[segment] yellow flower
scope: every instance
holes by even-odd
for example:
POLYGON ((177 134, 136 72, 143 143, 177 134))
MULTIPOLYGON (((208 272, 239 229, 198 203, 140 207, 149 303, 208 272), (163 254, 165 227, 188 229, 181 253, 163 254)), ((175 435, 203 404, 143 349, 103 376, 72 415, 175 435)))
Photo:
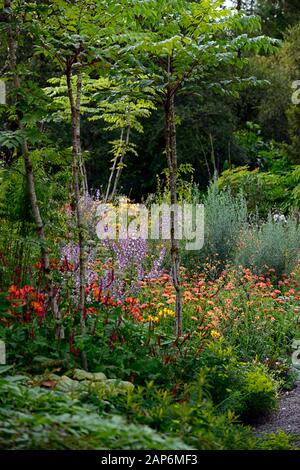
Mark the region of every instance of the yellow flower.
POLYGON ((162 318, 170 316, 171 317, 173 317, 175 315, 173 311, 165 307, 165 308, 159 311, 158 316, 162 318))
POLYGON ((165 307, 164 312, 166 316, 171 316, 171 317, 175 315, 173 311, 170 309, 166 308, 165 307))
POLYGON ((214 330, 210 330, 212 331, 210 332, 212 337, 216 339, 218 339, 222 336, 221 335, 218 331, 214 330))
POLYGON ((149 315, 147 321, 150 322, 154 323, 158 323, 160 322, 160 318, 157 316, 155 316, 149 315))

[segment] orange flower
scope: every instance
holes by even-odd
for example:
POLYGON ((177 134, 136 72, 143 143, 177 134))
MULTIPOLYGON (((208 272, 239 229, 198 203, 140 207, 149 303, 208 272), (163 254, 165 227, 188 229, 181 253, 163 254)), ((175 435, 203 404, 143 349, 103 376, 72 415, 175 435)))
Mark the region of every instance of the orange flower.
POLYGON ((131 304, 133 305, 137 303, 138 301, 137 299, 132 297, 129 297, 125 299, 125 303, 131 304))
POLYGON ((87 316, 89 314, 94 315, 98 314, 97 310, 95 308, 91 307, 87 308, 86 312, 87 316))

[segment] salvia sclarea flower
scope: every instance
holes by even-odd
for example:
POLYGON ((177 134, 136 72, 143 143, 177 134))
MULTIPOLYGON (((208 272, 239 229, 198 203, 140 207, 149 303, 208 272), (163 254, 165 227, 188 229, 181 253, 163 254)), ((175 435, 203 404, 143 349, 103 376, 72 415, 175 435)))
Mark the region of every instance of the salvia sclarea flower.
MULTIPOLYGON (((99 260, 97 251, 99 251, 95 245, 88 246, 85 253, 86 269, 86 277, 85 282, 87 287, 96 285, 104 295, 109 295, 115 300, 121 300, 130 295, 136 294, 140 288, 141 281, 145 279, 155 279, 160 277, 163 272, 163 264, 166 252, 165 248, 161 249, 158 257, 151 261, 151 255, 147 240, 141 239, 125 239, 123 240, 106 240, 101 242, 104 251, 103 255, 108 255, 102 263, 99 260)), ((61 256, 62 275, 66 285, 68 284, 74 291, 74 301, 79 291, 80 282, 79 263, 79 246, 72 241, 62 247, 61 256)))
POLYGON ((163 265, 167 251, 165 247, 163 247, 160 251, 159 257, 158 258, 154 260, 152 267, 148 274, 146 276, 147 279, 156 279, 160 278, 163 273, 163 265))
MULTIPOLYGON (((83 221, 91 239, 91 244, 87 243, 88 247, 85 250, 86 276, 85 281, 87 289, 94 284, 98 284, 100 290, 104 293, 108 293, 117 300, 123 299, 127 296, 137 292, 143 279, 154 279, 159 277, 163 271, 162 267, 164 260, 166 250, 163 248, 160 252, 157 259, 153 259, 148 241, 141 238, 131 238, 115 240, 104 240, 95 242, 95 228, 97 224, 97 208, 101 200, 101 193, 98 189, 94 196, 88 193, 83 196, 80 201, 80 205, 83 221)), ((61 248, 61 265, 63 266, 62 275, 65 281, 73 289, 75 298, 79 291, 80 282, 79 263, 79 248, 77 244, 73 242, 69 242, 61 248)))
POLYGON ((140 282, 145 279, 154 279, 159 278, 163 271, 163 264, 166 252, 165 248, 161 248, 158 258, 152 262, 149 261, 151 257, 148 242, 141 238, 129 238, 127 239, 114 241, 110 240, 106 240, 101 243, 111 252, 114 267, 115 277, 111 287, 112 295, 119 300, 129 295, 136 294, 140 287, 140 282))
POLYGON ((124 269, 128 268, 137 267, 141 265, 145 259, 148 253, 147 243, 146 240, 139 238, 135 239, 131 238, 127 238, 127 239, 115 241, 109 240, 105 240, 102 242, 105 247, 111 250, 116 262, 118 269, 124 269))
MULTIPOLYGON (((76 294, 78 294, 80 287, 79 253, 79 245, 73 242, 69 242, 61 248, 61 257, 60 259, 61 263, 63 280, 67 283, 72 283, 76 294)), ((97 280, 98 276, 97 272, 95 269, 95 251, 92 247, 88 247, 85 254, 86 277, 85 281, 87 285, 89 285, 97 280)))

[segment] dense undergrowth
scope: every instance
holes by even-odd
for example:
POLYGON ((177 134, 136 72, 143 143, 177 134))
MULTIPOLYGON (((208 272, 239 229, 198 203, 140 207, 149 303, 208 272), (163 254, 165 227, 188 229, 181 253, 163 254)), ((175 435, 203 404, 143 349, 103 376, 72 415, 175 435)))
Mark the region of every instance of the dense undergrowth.
POLYGON ((94 282, 90 288, 90 304, 86 313, 87 333, 83 338, 76 329, 72 315, 66 310, 64 316, 65 340, 53 341, 54 320, 47 314, 44 294, 30 286, 11 286, 8 293, 2 293, 1 312, 1 336, 5 341, 11 370, 1 369, 1 448, 61 449, 65 448, 234 449, 289 449, 293 442, 282 433, 264 438, 254 437, 250 425, 277 409, 280 390, 292 388, 295 378, 291 366, 290 356, 293 339, 299 336, 299 269, 281 279, 272 270, 264 276, 255 275, 246 269, 236 269, 229 267, 213 280, 208 273, 198 272, 191 276, 183 270, 184 298, 184 337, 176 339, 173 334, 174 298, 169 275, 163 272, 155 279, 141 281, 139 289, 130 296, 116 302, 94 282), (99 373, 94 376, 83 371, 76 376, 76 370, 81 367, 81 351, 86 353, 90 371, 99 373))
MULTIPOLYGON (((80 332, 80 315, 77 304, 78 276, 78 250, 72 240, 61 241, 61 248, 51 260, 51 266, 57 289, 57 298, 62 316, 63 338, 55 339, 56 323, 51 313, 47 291, 38 256, 30 237, 16 237, 16 232, 2 231, 2 290, 0 294, 0 337, 6 344, 8 367, 1 370, 1 414, 0 447, 19 449, 96 449, 104 448, 143 449, 287 449, 292 448, 292 438, 281 433, 263 438, 254 437, 251 426, 277 409, 281 391, 293 388, 297 372, 291 361, 293 341, 299 337, 300 293, 299 283, 300 271, 296 256, 298 239, 296 221, 250 221, 243 196, 234 197, 231 192, 219 193, 213 188, 206 199, 206 242, 198 258, 189 253, 183 259, 181 278, 183 293, 183 336, 174 336, 174 312, 175 294, 168 268, 167 245, 136 239, 97 244, 94 232, 94 216, 98 200, 87 196, 82 202, 89 243, 87 250, 85 333, 80 332), (84 353, 90 375, 82 370, 84 353), (239 261, 243 253, 246 267, 242 267, 239 261), (256 240, 254 245, 247 243, 249 239, 256 240)), ((72 234, 73 227, 67 215, 60 216, 72 234)))
POLYGON ((300 311, 300 251, 299 70, 300 18, 296 1, 246 0, 236 2, 171 0, 120 1, 84 0, 24 1, 0 0, 0 181, 0 365, 0 438, 0 449, 186 449, 217 450, 258 449, 295 449, 296 437, 280 433, 257 438, 253 427, 279 409, 281 392, 293 389, 299 377, 300 311), (189 250, 181 232, 193 232, 192 213, 203 212, 204 220, 197 220, 194 234, 200 242, 196 250, 189 250), (165 213, 155 227, 154 205, 174 206, 178 203, 187 218, 165 213), (143 202, 143 220, 137 202, 143 202), (99 223, 103 237, 96 232, 99 223), (106 238, 112 228, 115 236, 106 238), (163 235, 159 240, 160 221, 163 235))

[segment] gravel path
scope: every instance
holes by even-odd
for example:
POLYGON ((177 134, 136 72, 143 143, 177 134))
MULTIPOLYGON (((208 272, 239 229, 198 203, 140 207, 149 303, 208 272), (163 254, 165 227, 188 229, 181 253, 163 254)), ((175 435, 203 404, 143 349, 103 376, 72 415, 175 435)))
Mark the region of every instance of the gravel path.
POLYGON ((287 433, 299 436, 299 440, 296 445, 300 445, 300 384, 299 384, 294 390, 284 393, 281 399, 279 410, 270 417, 264 422, 255 426, 254 429, 254 433, 257 435, 261 435, 265 433, 273 433, 279 430, 283 430, 287 433))

